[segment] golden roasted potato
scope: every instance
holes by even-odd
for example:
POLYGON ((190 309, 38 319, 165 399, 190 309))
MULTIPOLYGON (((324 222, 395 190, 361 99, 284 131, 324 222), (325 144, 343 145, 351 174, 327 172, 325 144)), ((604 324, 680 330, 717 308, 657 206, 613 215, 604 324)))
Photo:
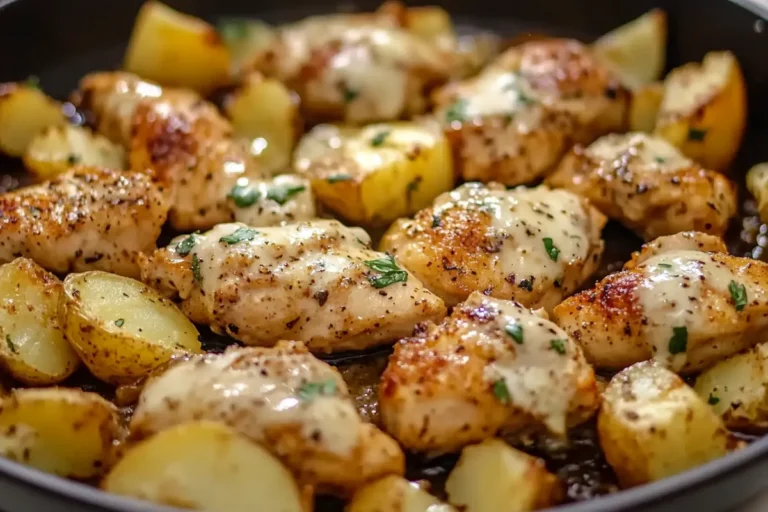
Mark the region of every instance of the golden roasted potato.
POLYGON ((636 89, 659 79, 665 67, 667 35, 667 15, 662 9, 654 9, 639 17, 621 26, 604 35, 595 42, 592 47, 599 59, 614 70, 628 87, 636 89))
POLYGON ((114 456, 113 444, 120 436, 117 410, 115 406, 94 393, 64 388, 47 388, 43 389, 18 389, 2 400, 0 408, 0 454, 11 459, 57 475, 78 479, 89 479, 99 476, 111 465, 114 456))
POLYGON ((726 454, 727 450, 728 436, 723 422, 701 398, 678 376, 658 363, 647 361, 630 366, 612 378, 603 396, 604 400, 598 419, 599 440, 607 461, 613 468, 622 486, 630 487, 661 479, 697 466, 726 454))
POLYGON ((0 151, 14 157, 22 157, 30 143, 44 128, 51 126, 63 126, 67 124, 67 120, 59 103, 49 97, 33 84, 15 83, 0 84, 0 151))
POLYGON ((746 174, 746 185, 748 190, 754 197, 757 203, 758 212, 761 220, 768 223, 768 161, 754 165, 746 174))
POLYGON ((430 205, 434 198, 453 187, 454 176, 450 146, 438 125, 426 122, 394 122, 369 125, 363 128, 339 127, 332 125, 318 125, 300 141, 294 156, 294 170, 311 180, 313 190, 321 203, 349 221, 367 225, 386 225, 397 218, 408 216, 430 205))
POLYGON ((290 472, 268 451, 222 424, 211 422, 195 422, 184 424, 165 430, 129 449, 102 482, 102 487, 109 492, 187 509, 229 512, 304 512, 311 509, 308 493, 302 492, 290 472))
POLYGON ((301 131, 301 121, 298 105, 298 97, 277 80, 263 77, 260 73, 254 72, 245 79, 244 83, 228 100, 225 106, 226 115, 231 121, 236 134, 251 141, 251 151, 258 159, 267 173, 278 172, 290 167, 292 152, 301 131))
POLYGON ((410 482, 399 476, 390 475, 367 485, 356 492, 352 500, 345 508, 345 512, 455 512, 456 510, 451 506, 442 502, 415 484, 410 482))
POLYGON ((226 18, 217 25, 217 31, 227 47, 231 56, 233 74, 238 75, 249 62, 251 58, 274 42, 277 36, 275 28, 268 24, 259 20, 243 18, 226 18))
POLYGON ((72 125, 47 127, 32 140, 28 146, 23 157, 25 166, 41 181, 48 180, 78 164, 120 170, 127 169, 127 163, 124 149, 103 136, 95 133, 86 128, 72 125))
POLYGON ((0 267, 0 363, 14 379, 28 385, 51 385, 61 382, 74 372, 79 364, 79 358, 65 338, 57 316, 59 300, 62 294, 62 286, 60 281, 31 260, 24 258, 19 258, 0 267))
POLYGON ((659 111, 664 93, 664 85, 660 82, 655 82, 639 88, 634 91, 631 98, 628 115, 629 131, 634 132, 639 132, 652 133, 655 128, 659 111))
POLYGON ((178 12, 157 1, 149 1, 143 5, 137 17, 125 56, 124 69, 145 79, 155 81, 164 85, 190 88, 205 94, 229 81, 231 61, 229 51, 220 38, 214 27, 200 19, 178 12))
POLYGON ((697 378, 694 388, 701 398, 706 401, 723 420, 727 427, 738 430, 757 431, 764 431, 768 429, 768 343, 763 343, 744 353, 736 355, 719 362, 704 372, 697 378))
POLYGON ((670 71, 664 82, 665 89, 656 124, 656 133, 667 139, 687 156, 708 168, 719 170, 726 170, 738 152, 746 124, 746 93, 743 75, 736 57, 730 52, 709 52, 701 63, 689 63, 670 71))
POLYGON ((173 303, 139 281, 100 271, 68 275, 64 282, 64 295, 59 306, 59 316, 65 335, 93 375, 106 382, 114 384, 129 383, 147 375, 155 368, 177 354, 202 352, 196 328, 173 303))
POLYGON ((465 512, 525 512, 554 505, 562 499, 562 489, 557 478, 545 469, 543 461, 515 449, 498 439, 489 439, 479 444, 469 446, 463 449, 457 464, 448 477, 445 487, 449 502, 465 512))

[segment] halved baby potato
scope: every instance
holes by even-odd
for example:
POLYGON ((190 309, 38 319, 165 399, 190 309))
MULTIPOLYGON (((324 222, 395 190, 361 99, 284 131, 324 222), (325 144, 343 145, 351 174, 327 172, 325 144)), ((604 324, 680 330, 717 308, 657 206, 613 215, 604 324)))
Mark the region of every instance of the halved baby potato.
POLYGON ((660 82, 655 82, 641 87, 633 91, 628 112, 629 131, 636 132, 653 133, 655 128, 664 93, 664 85, 660 82))
POLYGON ((211 422, 193 422, 179 425, 163 431, 129 449, 102 482, 102 487, 109 492, 187 509, 229 512, 305 512, 311 509, 311 496, 301 490, 289 471, 268 451, 222 424, 211 422))
POLYGON ((603 396, 604 401, 598 417, 599 441, 608 462, 612 467, 623 487, 630 487, 662 479, 705 463, 726 454, 728 450, 728 433, 720 417, 677 375, 655 362, 647 361, 630 366, 612 378, 603 396))
POLYGON ((124 65, 125 70, 136 74, 145 79, 158 82, 163 85, 191 88, 203 94, 229 82, 231 61, 229 51, 220 38, 214 27, 202 20, 176 11, 158 1, 149 1, 143 5, 137 16, 125 56, 124 65))
POLYGON ((760 432, 768 430, 768 343, 763 343, 744 353, 736 355, 719 362, 704 372, 697 378, 694 388, 701 398, 711 406, 713 411, 721 417, 727 426, 732 429, 760 432))
POLYGON ((277 80, 263 77, 260 73, 255 72, 248 75, 241 88, 237 89, 225 104, 225 113, 231 121, 236 134, 251 141, 251 151, 269 174, 290 168, 292 152, 301 131, 301 119, 299 113, 298 97, 277 80))
POLYGON ((170 301, 139 281, 100 271, 68 275, 64 282, 64 295, 59 308, 59 316, 66 337, 94 376, 110 384, 121 384, 130 383, 148 375, 155 368, 168 361, 175 355, 202 352, 197 330, 185 315, 170 301))
POLYGON ((31 141, 44 129, 50 126, 63 126, 68 123, 60 104, 48 96, 38 88, 30 84, 20 83, 6 83, 0 85, 0 151, 14 157, 22 157, 31 141))
POLYGON ((19 258, 0 267, 0 364, 15 380, 28 385, 52 385, 63 381, 78 368, 80 361, 76 353, 66 340, 57 315, 59 301, 62 294, 62 285, 58 278, 45 270, 31 260, 24 258, 19 258))
POLYGON ((408 216, 429 205, 440 194, 453 188, 454 178, 451 148, 440 127, 436 123, 411 121, 374 124, 360 128, 319 125, 301 139, 294 156, 294 169, 301 175, 311 180, 313 190, 320 203, 349 221, 366 225, 386 225, 398 218, 408 216))
POLYGON ((655 133, 665 138, 680 149, 687 156, 709 169, 726 170, 738 152, 746 124, 747 100, 744 80, 738 60, 730 51, 707 53, 701 63, 688 63, 671 71, 666 78, 664 95, 660 108, 655 133))
POLYGON ((74 165, 82 165, 120 170, 127 169, 126 153, 122 147, 115 144, 105 137, 86 128, 72 125, 47 127, 31 141, 23 157, 25 166, 41 181, 51 179, 57 175, 66 171, 74 165))
POLYGON ((344 511, 348 512, 456 512, 455 508, 442 502, 415 484, 398 476, 390 475, 367 485, 356 492, 344 511))
POLYGON ((511 447, 501 440, 489 439, 479 444, 470 446, 463 449, 457 464, 448 477, 445 488, 448 496, 448 501, 464 512, 495 512, 503 510, 507 512, 525 512, 556 505, 562 498, 562 489, 557 477, 546 470, 543 461, 511 447))
POLYGON ((746 175, 746 185, 748 190, 754 197, 757 203, 758 212, 761 220, 768 223, 768 162, 764 162, 757 164, 750 168, 746 175))
POLYGON ((0 408, 0 455, 48 472, 75 479, 88 479, 100 476, 112 463, 114 455, 113 443, 121 436, 116 407, 96 394, 75 389, 57 388, 39 389, 17 389, 2 400, 0 408))
POLYGON ((593 49, 598 58, 614 70, 629 88, 634 89, 641 87, 660 78, 665 66, 667 34, 667 15, 662 9, 653 9, 640 17, 621 26, 604 35, 593 44, 593 49))

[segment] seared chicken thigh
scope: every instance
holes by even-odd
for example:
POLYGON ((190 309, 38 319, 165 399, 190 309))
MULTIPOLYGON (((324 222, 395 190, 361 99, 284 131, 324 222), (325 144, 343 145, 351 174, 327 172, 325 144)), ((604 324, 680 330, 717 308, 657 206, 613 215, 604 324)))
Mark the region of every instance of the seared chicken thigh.
POLYGON ((379 394, 383 427, 411 451, 450 452, 500 433, 519 434, 534 431, 547 431, 558 436, 565 436, 567 427, 584 421, 592 415, 599 405, 599 394, 593 370, 585 361, 580 348, 542 312, 534 312, 515 302, 490 298, 476 291, 440 325, 428 325, 419 337, 404 340, 398 344, 382 377, 379 394))
POLYGON ((77 167, 47 182, 0 195, 0 262, 5 263, 21 256, 29 258, 47 269, 60 274, 98 269, 137 278, 140 272, 135 260, 139 252, 153 250, 169 210, 163 190, 142 173, 115 171, 95 168, 77 167))
POLYGON ((435 93, 436 115, 445 125, 456 155, 456 164, 465 180, 498 181, 507 185, 516 185, 534 181, 556 164, 573 143, 591 141, 603 134, 624 129, 629 94, 611 73, 596 60, 587 47, 573 40, 550 39, 525 43, 507 50, 478 75, 461 82, 450 84, 435 93))
POLYGON ((196 420, 210 420, 224 423, 270 450, 288 466, 302 483, 320 486, 321 490, 347 494, 369 481, 388 474, 403 475, 405 457, 396 442, 373 425, 363 422, 356 410, 343 379, 336 369, 311 355, 301 343, 281 342, 273 348, 230 348, 224 354, 203 356, 176 363, 159 376, 151 379, 142 392, 130 425, 131 435, 136 438, 143 438, 175 425, 196 420))
POLYGON ((369 248, 370 239, 363 229, 346 227, 336 221, 317 221, 255 230, 241 224, 221 224, 205 234, 179 237, 170 246, 142 259, 142 279, 169 296, 180 298, 180 307, 194 322, 210 325, 214 331, 227 334, 247 344, 270 346, 282 339, 294 339, 306 342, 311 350, 327 352, 366 348, 411 335, 415 325, 422 320, 440 320, 446 313, 444 302, 428 291, 416 277, 399 267, 394 259, 369 248))
POLYGON ((544 186, 528 189, 521 187, 509 191, 497 184, 467 183, 437 198, 433 206, 417 213, 413 220, 401 219, 394 224, 382 239, 381 249, 392 253, 432 291, 452 305, 464 300, 474 291, 481 291, 493 297, 516 300, 529 307, 543 307, 549 310, 584 283, 597 268, 604 245, 600 237, 606 218, 581 198, 567 191, 551 190, 544 186))
POLYGON ((637 362, 653 358, 679 372, 688 373, 699 371, 722 359, 765 340, 768 334, 768 264, 756 260, 728 255, 723 243, 711 235, 689 232, 660 238, 645 246, 622 271, 608 276, 591 289, 570 297, 554 309, 554 321, 581 345, 588 360, 599 369, 618 370, 637 362))
POLYGON ((545 182, 554 188, 565 188, 586 197, 599 209, 608 216, 619 221, 648 240, 661 236, 692 230, 720 235, 726 231, 729 221, 737 212, 737 194, 735 185, 720 173, 705 169, 683 155, 664 139, 642 133, 605 135, 587 147, 576 146, 563 160, 555 172, 545 182))
MULTIPOLYGON (((82 80, 78 103, 94 115, 99 130, 112 139, 127 144, 131 168, 140 171, 148 170, 169 189, 171 197, 170 223, 177 230, 207 229, 218 223, 232 221, 240 215, 241 202, 228 200, 246 185, 255 182, 253 188, 269 184, 247 142, 234 139, 231 125, 212 104, 190 91, 161 87, 126 73, 95 73, 82 80)), ((268 226, 284 221, 309 219, 315 216, 314 207, 297 207, 292 203, 298 199, 313 204, 308 181, 302 180, 301 185, 307 193, 299 197, 288 196, 284 202, 264 204, 267 195, 251 194, 247 205, 269 210, 269 215, 248 215, 249 221, 264 221, 268 226)))

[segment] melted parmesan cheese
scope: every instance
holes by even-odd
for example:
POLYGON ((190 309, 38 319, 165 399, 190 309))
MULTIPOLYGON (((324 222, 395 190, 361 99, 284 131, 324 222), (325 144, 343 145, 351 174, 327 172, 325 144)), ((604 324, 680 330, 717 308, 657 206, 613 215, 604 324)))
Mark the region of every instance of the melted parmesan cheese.
POLYGON ((691 167, 693 162, 680 153, 677 149, 663 138, 651 136, 643 133, 631 133, 629 134, 611 134, 601 137, 589 146, 585 151, 587 157, 599 163, 601 171, 612 173, 617 169, 627 168, 631 163, 636 170, 640 165, 643 171, 652 172, 673 172, 680 169, 691 167))
POLYGON ((250 226, 256 227, 280 225, 281 223, 313 219, 316 215, 314 199, 309 181, 293 175, 280 175, 270 180, 248 180, 248 178, 240 178, 236 181, 238 186, 257 192, 259 199, 249 206, 239 207, 231 200, 230 205, 234 211, 235 220, 250 226), (269 198, 270 191, 276 188, 297 188, 304 187, 304 189, 289 197, 283 205, 269 198))

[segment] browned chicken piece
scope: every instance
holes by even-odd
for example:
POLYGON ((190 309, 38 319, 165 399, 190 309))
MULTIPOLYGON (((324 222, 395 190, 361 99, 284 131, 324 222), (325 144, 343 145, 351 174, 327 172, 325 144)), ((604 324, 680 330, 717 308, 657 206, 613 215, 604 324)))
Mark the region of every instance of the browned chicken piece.
POLYGON ((544 186, 527 189, 522 187, 510 190, 498 184, 467 183, 437 198, 433 206, 417 213, 413 220, 403 219, 397 221, 383 237, 380 249, 392 253, 433 292, 443 298, 449 306, 462 302, 474 291, 481 291, 493 297, 515 300, 529 307, 551 309, 585 282, 598 266, 604 245, 600 235, 606 219, 584 199, 568 191, 551 190, 544 186))
POLYGON ((162 374, 149 380, 141 393, 130 427, 132 438, 140 439, 181 423, 199 420, 222 422, 262 445, 281 459, 303 484, 317 485, 321 492, 332 492, 347 495, 367 482, 389 474, 402 475, 404 471, 404 455, 394 440, 371 424, 363 422, 357 412, 344 380, 335 368, 311 355, 301 343, 282 341, 272 348, 230 348, 223 354, 201 356, 174 364, 162 374))
POLYGON ((266 75, 277 78, 299 93, 302 109, 307 117, 314 121, 342 120, 353 123, 361 123, 392 120, 423 113, 427 107, 427 95, 430 87, 447 81, 455 65, 455 55, 397 25, 397 21, 389 17, 368 14, 364 16, 336 15, 314 17, 281 27, 274 42, 254 56, 250 66, 266 75))
POLYGON ((429 324, 418 337, 404 340, 398 344, 382 377, 379 392, 381 417, 384 428, 404 446, 412 451, 436 453, 456 451, 466 445, 501 434, 522 434, 534 432, 548 432, 556 436, 565 436, 568 427, 583 422, 593 415, 599 404, 599 393, 593 370, 586 362, 580 348, 540 310, 534 312, 515 302, 491 298, 476 291, 440 325, 429 324))
POLYGON ((283 338, 304 341, 313 352, 328 352, 365 349, 411 335, 416 324, 424 320, 439 320, 447 313, 443 301, 428 291, 417 278, 399 267, 397 262, 384 254, 371 250, 369 236, 361 228, 347 228, 337 221, 320 220, 275 227, 252 229, 243 224, 221 224, 205 234, 179 237, 169 246, 141 259, 142 279, 168 296, 179 300, 181 309, 195 322, 208 325, 216 332, 226 334, 249 345, 271 346, 283 338))
POLYGON ((587 143, 604 134, 625 129, 629 93, 609 71, 597 61, 588 48, 577 41, 561 39, 549 39, 524 43, 507 50, 477 76, 446 86, 433 94, 437 117, 444 123, 456 156, 456 164, 464 180, 496 181, 509 185, 525 184, 540 178, 558 162, 573 143, 587 143))
POLYGON ((653 358, 680 373, 691 373, 705 369, 717 361, 748 348, 768 338, 768 264, 756 260, 728 255, 724 244, 716 237, 701 233, 689 232, 659 238, 634 255, 623 271, 608 276, 591 289, 570 297, 554 309, 554 321, 581 345, 588 360, 599 369, 619 370, 638 362, 653 358))
POLYGON ((168 206, 162 189, 153 183, 146 174, 131 172, 122 172, 95 168, 77 167, 47 182, 0 195, 0 263, 7 263, 20 256, 29 258, 47 269, 60 274, 98 269, 137 278, 140 272, 135 260, 139 252, 153 250, 168 212, 168 206))
POLYGON ((555 188, 565 188, 585 197, 610 218, 617 220, 648 240, 661 236, 692 230, 719 235, 725 234, 730 218, 737 214, 737 193, 735 185, 720 173, 705 169, 683 155, 664 139, 643 133, 605 135, 587 147, 577 146, 565 157, 555 172, 547 178, 546 183, 555 188))
MULTIPOLYGON (((294 199, 311 199, 309 182, 301 181, 307 194, 278 203, 271 200, 266 204, 269 194, 263 196, 252 191, 246 200, 229 200, 253 183, 255 188, 268 179, 263 173, 247 142, 234 139, 231 125, 214 106, 192 91, 162 87, 127 73, 95 73, 83 78, 76 102, 92 114, 101 133, 129 147, 130 168, 141 171, 149 170, 169 190, 171 206, 168 220, 175 229, 185 231, 209 228, 218 223, 234 221, 238 214, 238 209, 256 204, 269 210, 272 215, 248 216, 250 221, 264 221, 271 225, 284 221, 303 220, 315 217, 315 208, 294 208, 294 199)), ((278 198, 284 187, 276 183, 278 198)))

